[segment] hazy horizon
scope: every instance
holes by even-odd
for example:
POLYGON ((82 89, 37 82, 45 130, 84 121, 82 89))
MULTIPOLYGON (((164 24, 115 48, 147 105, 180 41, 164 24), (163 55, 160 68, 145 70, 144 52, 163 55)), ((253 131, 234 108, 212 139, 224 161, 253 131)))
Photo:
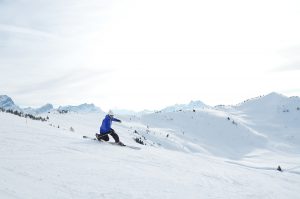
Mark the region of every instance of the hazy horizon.
MULTIPOLYGON (((296 95, 291 96, 287 96, 277 92, 270 92, 272 93, 268 93, 257 96, 253 96, 250 98, 244 99, 236 103, 228 104, 220 103, 222 104, 215 104, 213 105, 209 103, 204 102, 200 99, 192 100, 186 102, 180 103, 169 104, 165 106, 157 108, 158 109, 150 109, 146 107, 142 109, 137 110, 135 109, 129 109, 125 107, 114 107, 107 109, 103 109, 103 107, 101 105, 93 103, 94 102, 81 102, 77 104, 54 104, 50 102, 45 102, 39 105, 35 106, 21 105, 17 102, 15 101, 13 97, 9 96, 8 97, 12 98, 12 99, 16 105, 23 109, 24 108, 39 108, 45 105, 50 104, 56 109, 60 107, 61 106, 78 106, 84 104, 93 104, 97 107, 106 112, 106 111, 110 110, 127 111, 137 112, 148 111, 158 111, 163 109, 169 107, 176 105, 181 105, 188 104, 192 102, 200 101, 206 105, 213 107, 220 105, 230 106, 234 106, 244 102, 248 100, 254 99, 260 97, 266 96, 270 94, 276 93, 276 94, 285 96, 286 97, 300 97, 300 96, 294 96, 296 95)), ((4 94, 0 94, 0 96, 2 95, 4 94)))

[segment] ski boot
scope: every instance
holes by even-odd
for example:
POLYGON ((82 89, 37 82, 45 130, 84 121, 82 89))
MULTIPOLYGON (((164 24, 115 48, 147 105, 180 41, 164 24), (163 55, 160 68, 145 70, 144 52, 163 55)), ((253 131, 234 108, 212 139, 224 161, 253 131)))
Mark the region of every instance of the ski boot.
POLYGON ((120 141, 115 143, 119 145, 122 146, 127 146, 125 144, 120 141))
POLYGON ((100 136, 101 135, 96 133, 95 135, 97 140, 100 141, 102 141, 100 136))

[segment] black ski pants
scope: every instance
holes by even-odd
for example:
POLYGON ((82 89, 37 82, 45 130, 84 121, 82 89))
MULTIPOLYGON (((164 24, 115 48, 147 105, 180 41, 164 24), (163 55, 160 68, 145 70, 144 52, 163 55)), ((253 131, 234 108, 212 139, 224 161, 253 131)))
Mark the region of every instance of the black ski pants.
POLYGON ((112 128, 110 131, 104 134, 100 134, 99 139, 106 141, 109 141, 109 136, 108 135, 110 134, 112 136, 116 143, 119 142, 119 137, 112 128))

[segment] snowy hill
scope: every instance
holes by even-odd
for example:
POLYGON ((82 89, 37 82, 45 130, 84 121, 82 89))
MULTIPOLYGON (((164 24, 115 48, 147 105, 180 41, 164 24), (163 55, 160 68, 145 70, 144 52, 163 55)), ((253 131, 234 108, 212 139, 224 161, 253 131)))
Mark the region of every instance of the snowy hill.
POLYGON ((283 95, 275 93, 271 93, 267 95, 249 100, 248 100, 236 106, 229 106, 222 110, 230 114, 239 117, 241 121, 246 124, 249 128, 255 129, 262 134, 263 134, 273 141, 272 146, 283 150, 287 150, 295 152, 300 152, 300 139, 299 135, 300 125, 300 97, 287 97, 283 95))
POLYGON ((297 111, 298 110, 296 109, 300 107, 300 98, 298 97, 291 97, 289 98, 283 95, 276 93, 270 93, 268 95, 248 100, 236 106, 235 105, 235 109, 246 112, 266 115, 270 115, 276 113, 293 111, 297 111))
POLYGON ((0 166, 0 198, 208 198, 249 198, 295 199, 299 197, 300 175, 300 122, 299 97, 290 98, 274 93, 265 96, 252 99, 235 106, 211 107, 200 106, 185 106, 185 109, 177 109, 173 107, 172 111, 149 112, 144 114, 116 115, 123 123, 113 123, 113 127, 123 142, 128 145, 139 146, 142 150, 135 150, 82 138, 83 134, 92 137, 97 131, 106 113, 95 111, 95 105, 70 106, 62 107, 58 110, 69 110, 63 114, 57 111, 43 111, 42 116, 49 119, 45 122, 35 121, 0 111, 0 156, 2 160, 0 166), (275 171, 279 164, 284 172, 275 171))
MULTIPOLYGON (((82 139, 82 135, 92 135, 95 131, 89 129, 98 126, 101 118, 98 114, 80 114, 76 113, 58 114, 54 112, 49 114, 50 121, 43 122, 28 120, 6 113, 0 112, 0 121, 1 125, 0 132, 0 156, 2 160, 0 166, 0 198, 131 198, 238 198, 264 198, 281 199, 285 198, 296 199, 299 195, 298 188, 300 184, 300 156, 295 154, 289 154, 282 152, 273 153, 269 151, 253 151, 242 159, 235 161, 216 157, 206 153, 196 153, 182 152, 157 146, 146 145, 146 146, 139 145, 142 149, 138 151, 111 145, 91 140, 82 139), (281 173, 275 170, 279 163, 285 171, 281 173), (75 127, 75 132, 70 131, 67 127, 71 124, 75 127)), ((115 130, 126 144, 138 146, 132 138, 135 134, 133 130, 144 124, 136 122, 132 122, 132 118, 122 118, 124 122, 120 124, 114 124, 115 130)), ((156 134, 156 139, 166 145, 168 138, 156 134)), ((243 146, 237 145, 236 150, 243 146)))
POLYGON ((141 121, 151 127, 158 128, 156 127, 163 128, 166 133, 170 135, 170 139, 176 139, 179 144, 185 147, 182 149, 193 152, 206 152, 225 157, 238 158, 248 153, 257 148, 264 148, 267 141, 265 136, 254 130, 239 122, 238 118, 228 120, 228 114, 223 112, 209 109, 205 109, 203 110, 198 110, 195 112, 191 111, 187 111, 167 113, 161 113, 146 115, 141 118, 141 121))

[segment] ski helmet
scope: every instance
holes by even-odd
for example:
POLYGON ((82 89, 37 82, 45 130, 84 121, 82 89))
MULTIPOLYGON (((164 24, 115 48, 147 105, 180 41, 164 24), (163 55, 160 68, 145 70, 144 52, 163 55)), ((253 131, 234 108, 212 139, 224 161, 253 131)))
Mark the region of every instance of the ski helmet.
POLYGON ((114 116, 114 114, 112 110, 109 110, 108 115, 113 116, 114 116))

